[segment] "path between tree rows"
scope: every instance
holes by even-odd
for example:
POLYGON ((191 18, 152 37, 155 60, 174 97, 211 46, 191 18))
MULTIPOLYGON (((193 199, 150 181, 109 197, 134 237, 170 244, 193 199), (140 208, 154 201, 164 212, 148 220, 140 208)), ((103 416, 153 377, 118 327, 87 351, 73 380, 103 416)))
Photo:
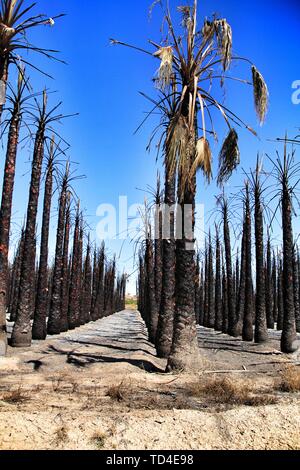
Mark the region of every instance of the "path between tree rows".
POLYGON ((148 341, 146 328, 138 312, 127 310, 61 335, 52 337, 44 342, 34 342, 31 349, 9 350, 8 357, 0 359, 0 449, 166 449, 300 449, 300 394, 285 394, 274 391, 277 403, 263 406, 227 405, 212 403, 209 398, 192 396, 189 391, 195 382, 206 380, 214 370, 219 371, 218 377, 228 375, 227 370, 232 370, 233 381, 249 381, 259 393, 268 393, 287 362, 300 362, 299 353, 287 357, 279 353, 279 332, 270 332, 271 340, 265 345, 246 344, 237 339, 202 328, 198 328, 199 342, 204 360, 205 371, 201 373, 170 375, 164 374, 166 361, 158 359, 154 347, 148 341))

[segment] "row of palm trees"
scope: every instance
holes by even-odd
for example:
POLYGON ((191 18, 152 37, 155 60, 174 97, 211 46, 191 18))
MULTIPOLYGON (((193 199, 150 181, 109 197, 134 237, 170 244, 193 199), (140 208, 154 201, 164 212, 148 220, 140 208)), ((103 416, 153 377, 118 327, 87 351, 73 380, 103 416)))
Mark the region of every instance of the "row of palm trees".
MULTIPOLYGON (((295 161, 295 153, 288 155, 286 142, 282 159, 278 157, 273 163, 273 170, 267 174, 263 170, 262 163, 258 159, 255 171, 246 176, 244 188, 229 201, 224 191, 217 199, 217 207, 220 217, 214 228, 214 237, 210 229, 206 240, 204 253, 198 252, 193 261, 195 276, 194 282, 190 287, 194 301, 195 322, 199 325, 236 337, 241 337, 245 342, 266 343, 269 338, 269 330, 276 329, 281 332, 281 350, 285 353, 293 353, 298 349, 297 332, 300 333, 300 257, 296 238, 294 237, 292 216, 300 167, 295 161), (281 213, 282 246, 272 247, 271 234, 277 210, 281 213), (266 203, 265 182, 272 186, 270 177, 274 177, 277 188, 275 209, 266 203), (233 211, 231 206, 235 200, 242 200, 242 227, 240 237, 238 233, 238 221, 236 204, 233 211), (235 255, 232 247, 236 245, 241 237, 241 247, 235 255), (265 223, 269 216, 270 223, 266 232, 265 223)), ((155 344, 159 357, 167 357, 165 343, 172 345, 172 333, 176 319, 173 313, 166 329, 165 311, 157 309, 157 305, 162 305, 162 286, 155 283, 155 276, 162 273, 162 263, 156 261, 166 256, 160 240, 153 240, 150 216, 146 218, 148 224, 147 237, 139 252, 138 307, 149 329, 149 339, 155 344)), ((162 237, 161 225, 156 234, 162 237)), ((160 219, 155 216, 154 223, 159 224, 160 219)))
POLYGON ((7 307, 14 322, 11 345, 17 347, 29 347, 33 339, 45 339, 47 334, 57 334, 112 313, 114 308, 124 308, 126 279, 124 275, 117 279, 116 262, 108 260, 104 246, 94 252, 94 263, 91 267, 91 245, 86 225, 75 194, 71 187, 75 178, 68 161, 62 171, 62 162, 68 149, 55 128, 55 124, 67 117, 60 110, 61 102, 53 107, 49 106, 47 91, 35 93, 32 89, 25 69, 31 67, 45 73, 21 56, 22 52, 35 52, 54 59, 57 51, 40 48, 31 44, 28 35, 32 28, 44 25, 53 26, 60 15, 50 18, 33 12, 35 4, 26 5, 25 0, 2 0, 0 6, 0 117, 2 121, 2 136, 7 133, 7 149, 4 167, 3 187, 0 214, 0 355, 5 355, 7 347, 6 320, 7 307), (29 138, 33 143, 31 171, 26 218, 13 266, 9 265, 9 256, 12 209, 16 164, 23 128, 28 130, 29 138), (57 230, 54 263, 49 270, 49 234, 53 192, 59 191, 57 230), (38 207, 43 180, 43 170, 45 170, 44 196, 39 261, 36 262, 38 207), (16 90, 9 79, 12 64, 19 75, 16 90), (69 243, 72 226, 74 225, 73 244, 69 243), (73 211, 74 203, 77 207, 74 218, 73 211), (69 259, 70 247, 72 252, 69 259))
MULTIPOLYGON (((212 176, 212 154, 210 146, 210 138, 217 140, 214 118, 216 112, 220 115, 228 130, 219 155, 218 184, 224 184, 240 162, 237 127, 245 128, 256 136, 255 131, 234 113, 212 93, 226 82, 228 78, 252 85, 254 93, 254 102, 259 122, 263 123, 266 115, 268 103, 268 90, 261 74, 250 60, 233 55, 232 46, 233 37, 231 28, 226 19, 214 16, 210 21, 206 19, 198 26, 198 1, 194 0, 193 6, 180 6, 175 14, 181 17, 179 27, 174 23, 168 2, 156 2, 163 7, 164 21, 164 34, 161 43, 149 41, 154 48, 154 52, 113 39, 111 43, 130 47, 153 57, 160 62, 155 83, 158 97, 145 97, 151 102, 152 108, 146 118, 150 115, 160 113, 161 118, 158 126, 154 129, 151 142, 158 136, 157 151, 162 154, 165 168, 164 203, 170 209, 176 201, 183 214, 189 207, 189 214, 181 219, 181 238, 174 235, 173 224, 174 218, 171 213, 170 234, 162 240, 162 291, 159 297, 154 297, 152 289, 155 282, 152 271, 153 245, 146 240, 146 252, 144 269, 151 287, 147 303, 153 314, 145 316, 150 328, 150 339, 155 339, 160 356, 168 358, 168 370, 189 368, 196 362, 199 355, 195 317, 194 285, 195 281, 195 242, 193 232, 195 221, 196 173, 201 170, 209 182, 212 176), (238 61, 251 65, 252 80, 243 80, 229 75, 231 63, 238 61)), ((230 278, 230 266, 227 262, 227 273, 230 278)))

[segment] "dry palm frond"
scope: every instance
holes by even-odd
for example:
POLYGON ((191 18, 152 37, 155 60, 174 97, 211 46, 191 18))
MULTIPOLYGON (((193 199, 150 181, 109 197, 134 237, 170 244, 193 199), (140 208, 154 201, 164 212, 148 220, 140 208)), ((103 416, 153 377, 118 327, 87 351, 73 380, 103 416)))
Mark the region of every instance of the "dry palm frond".
POLYGON ((178 167, 184 167, 184 156, 188 141, 188 136, 187 127, 184 122, 183 118, 180 118, 176 120, 175 119, 171 122, 167 136, 165 147, 165 163, 168 169, 168 173, 172 176, 176 173, 178 167))
POLYGON ((191 16, 191 7, 189 6, 178 6, 177 10, 182 14, 182 26, 185 28, 189 29, 193 24, 191 16))
POLYGON ((219 49, 223 59, 223 68, 225 72, 230 67, 232 56, 232 30, 226 19, 221 19, 219 20, 215 20, 214 23, 218 44, 219 49))
POLYGON ((223 183, 227 182, 230 177, 235 169, 236 169, 240 162, 240 153, 238 145, 238 136, 235 130, 231 129, 224 142, 220 153, 219 160, 219 166, 218 185, 222 185, 223 183))
POLYGON ((210 182, 212 175, 212 155, 208 140, 203 137, 197 141, 196 148, 196 152, 195 159, 191 167, 190 176, 193 177, 199 168, 202 170, 208 182, 210 182))
POLYGON ((210 22, 209 20, 205 20, 204 25, 202 29, 202 34, 205 40, 211 39, 214 36, 215 32, 215 27, 214 22, 210 22))
POLYGON ((253 64, 252 69, 253 82, 254 92, 255 106, 258 117, 261 125, 264 123, 268 107, 268 101, 269 95, 267 86, 261 73, 260 73, 253 64))
POLYGON ((171 46, 162 47, 155 52, 153 56, 158 57, 161 59, 160 69, 159 67, 157 83, 160 89, 163 90, 168 87, 171 81, 173 73, 173 50, 171 46))

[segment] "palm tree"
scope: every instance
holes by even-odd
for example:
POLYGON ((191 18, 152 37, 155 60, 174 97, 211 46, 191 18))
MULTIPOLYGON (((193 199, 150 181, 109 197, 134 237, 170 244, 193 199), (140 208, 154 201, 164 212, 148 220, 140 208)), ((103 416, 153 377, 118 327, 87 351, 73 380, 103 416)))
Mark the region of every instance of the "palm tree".
POLYGON ((14 347, 27 347, 31 345, 31 341, 32 335, 30 322, 32 313, 31 308, 31 291, 33 280, 33 274, 35 270, 35 261, 36 253, 35 238, 38 204, 42 166, 44 155, 44 149, 46 128, 49 117, 49 113, 47 113, 47 96, 44 91, 42 107, 39 107, 39 115, 37 119, 37 127, 32 164, 32 168, 26 224, 25 230, 24 251, 22 262, 17 315, 16 321, 14 325, 11 341, 14 347))
POLYGON ((32 296, 33 274, 35 272, 36 242, 35 237, 39 195, 45 142, 47 139, 47 131, 55 132, 52 127, 54 123, 68 117, 56 112, 62 103, 60 103, 48 111, 47 108, 47 94, 44 90, 43 95, 42 106, 37 103, 38 111, 37 116, 28 110, 28 114, 32 117, 37 128, 34 147, 32 165, 31 180, 29 190, 29 196, 25 231, 24 250, 24 255, 22 261, 18 306, 16 322, 13 329, 11 342, 14 347, 30 347, 32 335, 31 328, 31 319, 33 316, 31 296, 32 296))
POLYGON ((60 333, 61 329, 61 307, 62 279, 63 259, 64 237, 65 223, 67 204, 67 200, 69 181, 69 163, 67 163, 65 173, 62 180, 59 200, 58 215, 56 238, 56 244, 54 265, 52 281, 52 288, 50 305, 49 318, 47 328, 48 335, 55 335, 60 333))
MULTIPOLYGON (((201 31, 197 28, 197 0, 194 0, 194 7, 179 7, 183 20, 184 34, 177 38, 168 5, 165 16, 168 34, 162 45, 150 42, 156 49, 154 56, 161 61, 156 83, 160 88, 167 91, 167 96, 173 96, 172 81, 177 83, 176 100, 176 110, 166 134, 164 147, 168 152, 165 159, 171 175, 178 173, 178 202, 184 215, 181 227, 182 238, 176 240, 176 271, 175 316, 173 342, 167 370, 188 368, 197 361, 199 353, 195 317, 193 284, 195 275, 194 224, 194 215, 196 188, 196 171, 201 168, 209 180, 211 176, 211 152, 207 135, 216 135, 211 117, 211 108, 217 109, 225 120, 230 132, 225 140, 220 153, 219 183, 225 182, 239 163, 238 136, 230 123, 237 122, 251 130, 226 107, 215 99, 210 92, 211 81, 220 78, 219 65, 223 66, 222 81, 232 60, 237 60, 232 55, 232 29, 225 19, 215 19, 210 22, 206 20, 201 31), (198 139, 198 121, 199 115, 201 120, 200 128, 204 134, 198 139), (213 129, 208 129, 206 122, 207 115, 213 129), (183 36, 187 41, 183 46, 183 36)), ((252 70, 256 107, 260 120, 264 121, 267 105, 267 88, 260 73, 252 65, 252 70)), ((127 45, 113 39, 112 44, 127 45)), ((129 46, 152 55, 153 54, 140 48, 129 46)), ((154 110, 160 109, 156 104, 154 110)))
POLYGON ((22 71, 19 66, 20 61, 32 67, 37 70, 40 70, 20 55, 24 52, 35 52, 50 58, 54 58, 55 50, 48 50, 35 46, 28 41, 27 35, 28 31, 38 26, 47 25, 54 26, 55 20, 64 15, 60 14, 52 18, 42 14, 34 14, 32 11, 36 4, 34 3, 25 6, 25 0, 2 0, 0 4, 0 121, 5 101, 9 72, 9 67, 11 63, 15 64, 18 69, 22 71))
POLYGON ((249 183, 247 180, 245 190, 245 249, 245 301, 244 305, 243 326, 242 336, 244 341, 252 342, 254 337, 253 330, 253 290, 252 267, 252 252, 251 225, 252 227, 251 218, 250 198, 249 193, 249 183))
POLYGON ((24 98, 24 91, 26 83, 21 74, 19 74, 18 86, 16 94, 12 91, 10 114, 12 115, 7 123, 9 127, 7 149, 4 172, 1 207, 0 214, 0 356, 6 354, 7 345, 6 332, 6 292, 8 260, 10 227, 11 223, 12 204, 15 178, 16 161, 19 141, 19 135, 24 109, 24 105, 29 97, 24 98))
POLYGON ((283 273, 282 277, 283 307, 283 328, 281 342, 281 350, 285 353, 293 353, 298 349, 297 342, 294 296, 294 276, 293 269, 294 247, 292 221, 293 205, 293 199, 294 187, 291 182, 292 178, 300 172, 300 165, 294 161, 295 151, 289 156, 287 152, 287 144, 285 141, 284 148, 284 153, 283 162, 277 157, 276 162, 274 162, 277 179, 281 186, 280 193, 280 203, 282 215, 283 252, 283 273))
POLYGON ((65 333, 68 329, 68 317, 69 295, 69 251, 70 229, 71 195, 68 190, 67 195, 66 210, 64 232, 64 240, 62 260, 62 271, 61 294, 61 316, 60 331, 65 333))
POLYGON ((255 174, 252 177, 255 206, 255 236, 256 258, 256 294, 255 329, 255 343, 262 343, 268 341, 267 323, 265 305, 265 280, 264 257, 264 238, 263 215, 263 200, 262 202, 263 187, 260 176, 262 168, 261 167, 261 163, 258 157, 255 174))
POLYGON ((41 239, 40 256, 38 276, 36 301, 32 334, 33 339, 40 340, 44 340, 47 335, 47 331, 46 318, 48 302, 48 246, 50 222, 50 215, 52 198, 53 178, 53 166, 55 154, 54 146, 55 144, 54 138, 51 140, 50 152, 47 165, 46 174, 44 194, 43 217, 42 224, 41 239))
POLYGON ((214 326, 216 331, 222 331, 222 291, 221 268, 221 247, 218 227, 216 226, 216 269, 215 292, 215 324, 214 326))

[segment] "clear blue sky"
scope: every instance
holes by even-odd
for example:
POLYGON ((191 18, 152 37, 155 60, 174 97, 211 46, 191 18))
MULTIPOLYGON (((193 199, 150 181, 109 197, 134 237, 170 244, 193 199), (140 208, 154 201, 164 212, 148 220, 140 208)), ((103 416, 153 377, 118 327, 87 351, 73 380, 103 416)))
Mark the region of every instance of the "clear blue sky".
MULTIPOLYGON (((63 100, 63 110, 67 113, 79 112, 80 116, 64 122, 59 131, 71 145, 70 156, 72 160, 79 163, 78 174, 86 174, 86 179, 76 183, 77 192, 86 211, 87 219, 93 230, 97 224, 96 209, 100 203, 117 204, 119 195, 127 195, 130 203, 143 202, 144 194, 137 189, 154 184, 157 170, 154 155, 145 151, 154 121, 149 121, 137 135, 132 134, 140 123, 149 107, 137 91, 143 91, 155 97, 152 80, 158 65, 155 60, 126 48, 109 46, 109 38, 114 38, 152 49, 147 44, 148 39, 160 40, 161 8, 156 7, 150 22, 147 13, 152 0, 138 0, 105 2, 98 0, 64 2, 39 0, 39 10, 51 16, 61 12, 67 13, 66 17, 59 20, 53 28, 43 27, 33 33, 30 38, 33 43, 62 51, 60 56, 68 62, 67 66, 32 56, 31 60, 56 78, 52 81, 34 72, 30 73, 34 87, 40 91, 45 85, 58 92, 51 97, 51 101, 63 100)), ((274 154, 275 145, 266 140, 284 135, 287 130, 292 136, 300 125, 300 106, 291 104, 292 82, 300 79, 300 52, 299 41, 300 19, 300 6, 297 0, 274 0, 243 2, 235 0, 199 0, 199 21, 215 12, 226 18, 232 27, 234 53, 251 59, 267 80, 270 93, 270 107, 265 127, 260 129, 254 112, 251 88, 234 82, 226 86, 227 102, 231 109, 259 131, 260 141, 241 129, 240 142, 242 165, 246 169, 254 165, 257 152, 274 154)), ((18 162, 16 188, 14 202, 14 229, 21 223, 27 203, 28 172, 30 152, 22 150, 18 162)), ((199 176, 198 200, 205 203, 207 212, 212 208, 217 190, 214 183, 208 188, 199 176)), ((118 264, 129 272, 133 271, 132 244, 125 243, 118 264)), ((251 79, 250 67, 244 65, 233 68, 231 75, 251 79)), ((241 182, 241 169, 231 180, 229 191, 241 182)), ((221 143, 226 130, 222 122, 218 117, 217 128, 221 143)), ((121 243, 117 241, 109 243, 109 251, 120 253, 121 243)), ((216 173, 219 146, 213 146, 216 173)), ((53 216, 51 243, 53 248, 56 220, 53 216)), ((170 0, 171 5, 178 6, 185 2, 177 0, 170 0)), ((133 290, 134 277, 128 290, 133 290)))

